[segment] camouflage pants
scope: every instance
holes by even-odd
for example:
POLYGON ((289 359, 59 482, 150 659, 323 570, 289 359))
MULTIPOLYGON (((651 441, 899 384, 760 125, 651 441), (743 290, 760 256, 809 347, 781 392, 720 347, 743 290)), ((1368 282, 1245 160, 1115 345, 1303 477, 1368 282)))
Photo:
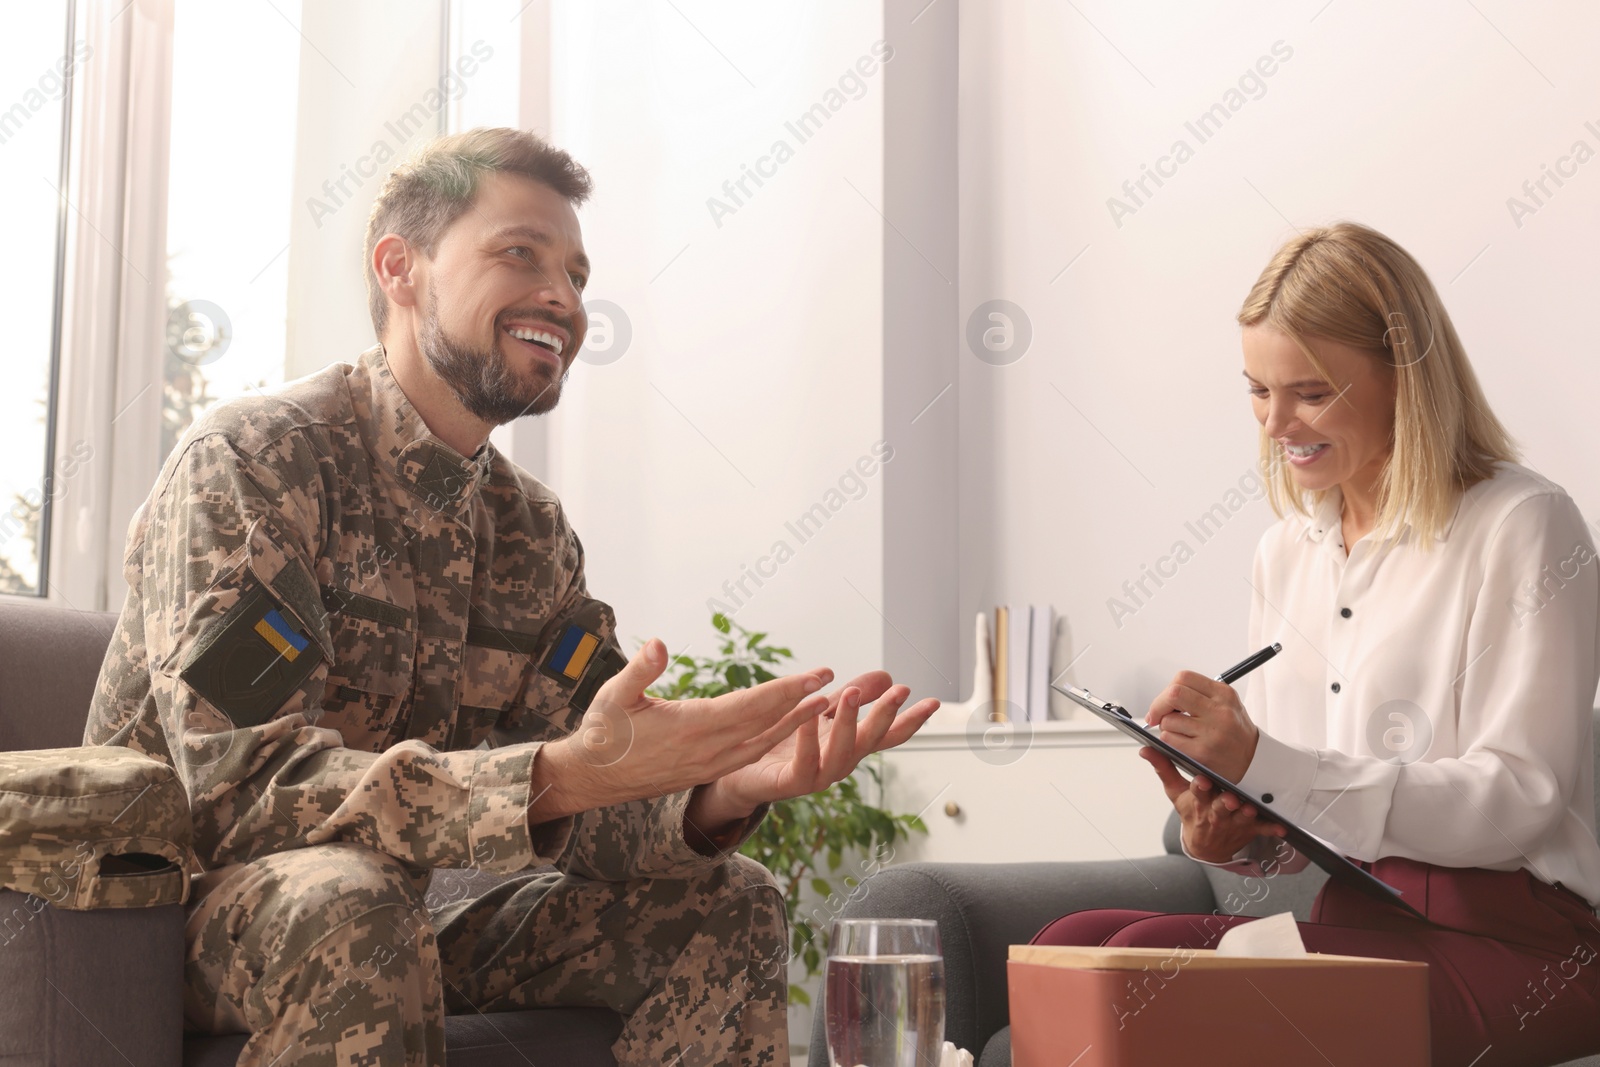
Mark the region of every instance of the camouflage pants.
POLYGON ((542 1006, 605 1006, 627 1017, 613 1050, 620 1065, 786 1065, 786 931, 782 900, 766 869, 740 855, 694 878, 601 882, 549 873, 516 876, 480 896, 447 904, 431 916, 424 903, 427 875, 357 844, 332 844, 289 851, 208 872, 197 880, 188 910, 184 1008, 189 1028, 207 1033, 251 1032, 240 1067, 442 1066, 444 1012, 499 1011, 542 1006))

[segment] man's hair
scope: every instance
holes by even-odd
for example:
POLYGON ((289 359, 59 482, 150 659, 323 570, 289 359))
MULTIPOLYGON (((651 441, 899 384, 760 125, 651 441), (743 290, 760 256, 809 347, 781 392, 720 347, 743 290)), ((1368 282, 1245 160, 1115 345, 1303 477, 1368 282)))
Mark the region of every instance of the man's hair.
MULTIPOLYGON (((1398 536, 1402 523, 1414 526, 1424 548, 1447 524, 1464 489, 1493 476, 1495 463, 1516 461, 1516 447, 1488 404, 1443 302, 1420 264, 1393 240, 1365 225, 1339 222, 1304 231, 1280 247, 1251 289, 1236 318, 1240 326, 1265 326, 1291 338, 1320 375, 1331 382, 1326 368, 1307 344, 1308 339, 1324 338, 1370 352, 1395 375, 1396 397, 1392 450, 1380 477, 1377 524, 1380 537, 1398 536)), ((1325 494, 1313 491, 1310 505, 1262 428, 1261 453, 1273 509, 1282 516, 1288 508, 1305 515, 1325 494)))
POLYGON ((398 234, 431 258, 444 231, 473 204, 482 177, 493 172, 515 173, 547 185, 576 207, 591 195, 592 183, 588 172, 563 150, 553 147, 528 130, 499 127, 480 127, 431 140, 387 176, 369 215, 364 245, 366 282, 370 312, 376 334, 381 341, 388 318, 388 300, 377 280, 372 264, 374 246, 385 234, 398 234))

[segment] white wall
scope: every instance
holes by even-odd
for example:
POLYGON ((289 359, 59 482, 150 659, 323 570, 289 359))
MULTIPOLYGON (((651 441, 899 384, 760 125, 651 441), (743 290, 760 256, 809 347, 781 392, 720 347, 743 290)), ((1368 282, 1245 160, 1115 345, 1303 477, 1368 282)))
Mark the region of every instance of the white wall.
POLYGON ((614 363, 576 363, 558 408, 549 417, 549 483, 561 496, 586 547, 590 590, 616 607, 625 648, 653 635, 696 656, 713 652, 709 598, 735 608, 734 621, 793 648, 803 665, 828 663, 844 676, 881 663, 882 472, 866 477, 858 499, 845 500, 804 544, 785 526, 828 495, 881 437, 882 225, 864 198, 879 203, 882 181, 881 70, 803 143, 784 125, 820 101, 883 34, 879 6, 838 2, 751 7, 703 3, 660 5, 558 2, 551 5, 551 125, 553 138, 594 173, 596 194, 580 215, 594 271, 587 299, 619 306, 631 326, 631 343, 614 363), (722 186, 768 155, 780 139, 794 151, 770 176, 735 205, 722 186), (757 566, 782 540, 794 556, 735 597, 723 587, 757 566), (706 201, 714 196, 735 209, 715 219, 706 201))
POLYGON ((353 0, 339 4, 304 3, 299 27, 309 46, 301 50, 293 208, 290 227, 288 320, 285 379, 297 378, 338 361, 349 362, 376 341, 367 307, 362 252, 365 229, 371 206, 387 174, 421 144, 440 134, 453 97, 472 90, 472 78, 440 86, 440 0, 353 0))
MULTIPOLYGON (((1592 247, 1600 212, 1600 161, 1590 162, 1518 227, 1506 200, 1581 139, 1600 152, 1600 74, 1586 48, 1600 30, 1600 11, 1573 2, 1536 8, 1497 2, 1378 4, 1350 0, 1129 7, 1100 0, 968 0, 961 7, 962 310, 997 297, 1023 306, 1035 331, 1029 352, 1009 367, 962 359, 962 614, 998 603, 1051 600, 1073 625, 1082 683, 1142 707, 1179 667, 1215 672, 1244 654, 1250 553, 1272 516, 1264 502, 1250 502, 1203 546, 1184 525, 1225 496, 1254 459, 1256 429, 1246 401, 1234 315, 1250 285, 1290 228, 1352 218, 1389 233, 1420 260, 1440 290, 1498 413, 1525 448, 1527 463, 1567 488, 1590 518, 1600 516, 1600 474, 1592 413, 1600 383, 1588 313, 1600 275, 1592 247), (1205 144, 1185 129, 1281 40, 1293 53, 1205 144), (1106 602, 1182 538, 1197 552, 1135 615, 1115 625, 1106 602), (1183 137, 1194 154, 1118 227, 1106 202, 1183 137)), ((970 678, 972 652, 963 644, 963 678, 970 678)))
MULTIPOLYGON (((883 438, 882 349, 882 67, 829 95, 885 34, 878 5, 793 3, 749 11, 727 4, 652 5, 498 1, 458 7, 450 29, 453 54, 482 39, 494 55, 449 89, 449 127, 518 120, 571 151, 596 177, 596 196, 580 215, 595 271, 588 297, 620 306, 633 338, 615 363, 578 362, 556 413, 497 430, 494 440, 559 492, 588 551, 590 591, 615 605, 626 644, 654 635, 693 655, 712 652, 709 599, 731 607, 736 621, 848 676, 883 663, 883 473, 873 448, 883 438), (825 524, 804 542, 785 526, 819 503, 830 510, 825 524), (777 173, 732 199, 722 186, 756 165, 777 173), (830 116, 803 141, 786 126, 820 102, 830 116), (766 162, 780 139, 793 151, 781 165, 766 162), (793 552, 780 567, 771 559, 778 540, 793 552), (712 215, 711 196, 733 211, 712 215), (864 458, 874 474, 851 473, 864 458)), ((438 0, 407 0, 394 19, 364 0, 349 6, 307 5, 301 30, 322 49, 304 49, 300 77, 286 378, 352 358, 372 341, 361 271, 361 242, 371 203, 387 171, 438 130, 438 0), (396 124, 421 104, 430 125, 422 130, 396 124)))
MULTIPOLYGON (((588 550, 592 591, 616 605, 624 634, 709 652, 708 598, 737 607, 735 618, 844 673, 899 658, 931 672, 918 690, 967 697, 972 673, 970 616, 999 602, 1052 602, 1072 629, 1077 679, 1138 705, 1182 665, 1214 670, 1242 653, 1249 555, 1271 512, 1253 500, 1203 545, 1185 526, 1235 487, 1254 457, 1255 428, 1238 377, 1237 306, 1266 259, 1295 226, 1353 217, 1392 234, 1433 273, 1497 409, 1537 469, 1566 486, 1589 516, 1600 515, 1600 481, 1586 408, 1600 380, 1579 312, 1598 279, 1587 245, 1600 209, 1600 162, 1584 165, 1518 226, 1506 201, 1581 139, 1600 153, 1597 75, 1580 50, 1600 17, 1570 3, 1547 12, 1487 4, 1237 3, 1214 9, 1022 0, 969 0, 959 6, 959 253, 951 256, 912 229, 884 193, 884 67, 804 145, 787 128, 881 38, 928 27, 943 13, 870 5, 593 4, 540 0, 522 14, 522 114, 593 170, 598 192, 581 216, 596 271, 590 297, 622 307, 633 339, 616 363, 578 363, 557 412, 498 435, 564 498, 588 550), (992 298, 1021 305, 1034 332, 1029 352, 1006 367, 978 361, 959 338, 955 389, 916 422, 918 431, 958 410, 956 465, 884 415, 923 409, 931 384, 909 399, 886 356, 885 255, 904 231, 959 288, 960 320, 992 298), (959 585, 951 642, 936 639, 943 619, 899 617, 883 564, 907 553, 907 538, 885 523, 881 471, 805 545, 786 529, 880 440, 958 486, 958 507, 908 519, 959 532, 958 568, 927 567, 929 589, 959 585), (1187 128, 1267 55, 1274 70, 1204 144, 1187 128), (1183 539, 1196 554, 1142 606, 1121 590, 1183 539), (1122 190, 1182 138, 1194 154, 1139 205, 1122 190), (786 140, 795 154, 738 205, 721 188, 786 140), (781 539, 795 552, 761 587, 747 575, 781 539), (1106 603, 1115 596, 1138 610, 1118 625, 1106 603), (1112 195, 1137 208, 1116 222, 1106 204, 1112 195), (915 655, 896 645, 896 629, 913 636, 915 655), (735 208, 714 220, 708 197, 735 208)), ((308 50, 302 74, 297 198, 302 204, 392 117, 417 102, 434 77, 438 41, 422 32, 432 0, 413 0, 405 65, 367 64, 348 17, 312 7, 305 27, 316 41, 347 41, 357 92, 308 50)), ((291 260, 290 377, 355 353, 368 335, 357 257, 373 181, 319 228, 299 210, 291 260)), ((510 103, 503 78, 485 67, 466 103, 510 103)), ((516 28, 508 28, 494 59, 518 63, 516 28)))

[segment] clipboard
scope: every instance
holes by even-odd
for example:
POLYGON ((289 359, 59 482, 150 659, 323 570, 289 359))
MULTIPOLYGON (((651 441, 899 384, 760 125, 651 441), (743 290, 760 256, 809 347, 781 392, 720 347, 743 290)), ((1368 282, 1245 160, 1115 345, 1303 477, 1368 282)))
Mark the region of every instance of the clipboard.
POLYGON ((1260 817, 1282 825, 1286 831, 1284 839, 1335 880, 1376 900, 1396 906, 1425 922, 1427 917, 1405 901, 1399 891, 1352 862, 1307 831, 1275 811, 1260 799, 1160 738, 1159 733, 1134 720, 1124 707, 1100 699, 1085 689, 1051 683, 1052 688, 1109 723, 1142 745, 1156 749, 1179 767, 1193 775, 1202 774, 1222 790, 1255 807, 1260 817))

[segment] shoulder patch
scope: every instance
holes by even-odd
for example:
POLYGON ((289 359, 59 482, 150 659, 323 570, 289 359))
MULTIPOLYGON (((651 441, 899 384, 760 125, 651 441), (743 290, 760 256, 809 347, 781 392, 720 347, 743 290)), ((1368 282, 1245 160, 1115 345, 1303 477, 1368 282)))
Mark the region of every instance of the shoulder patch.
POLYGON ((586 710, 596 690, 607 680, 620 671, 627 661, 614 647, 606 644, 599 635, 577 624, 569 624, 549 646, 539 670, 563 684, 575 687, 569 705, 580 710, 586 710))
POLYGON ((302 631, 286 608, 263 586, 259 585, 247 592, 225 617, 215 638, 183 668, 179 677, 239 726, 254 726, 269 720, 323 658, 322 648, 302 631))

